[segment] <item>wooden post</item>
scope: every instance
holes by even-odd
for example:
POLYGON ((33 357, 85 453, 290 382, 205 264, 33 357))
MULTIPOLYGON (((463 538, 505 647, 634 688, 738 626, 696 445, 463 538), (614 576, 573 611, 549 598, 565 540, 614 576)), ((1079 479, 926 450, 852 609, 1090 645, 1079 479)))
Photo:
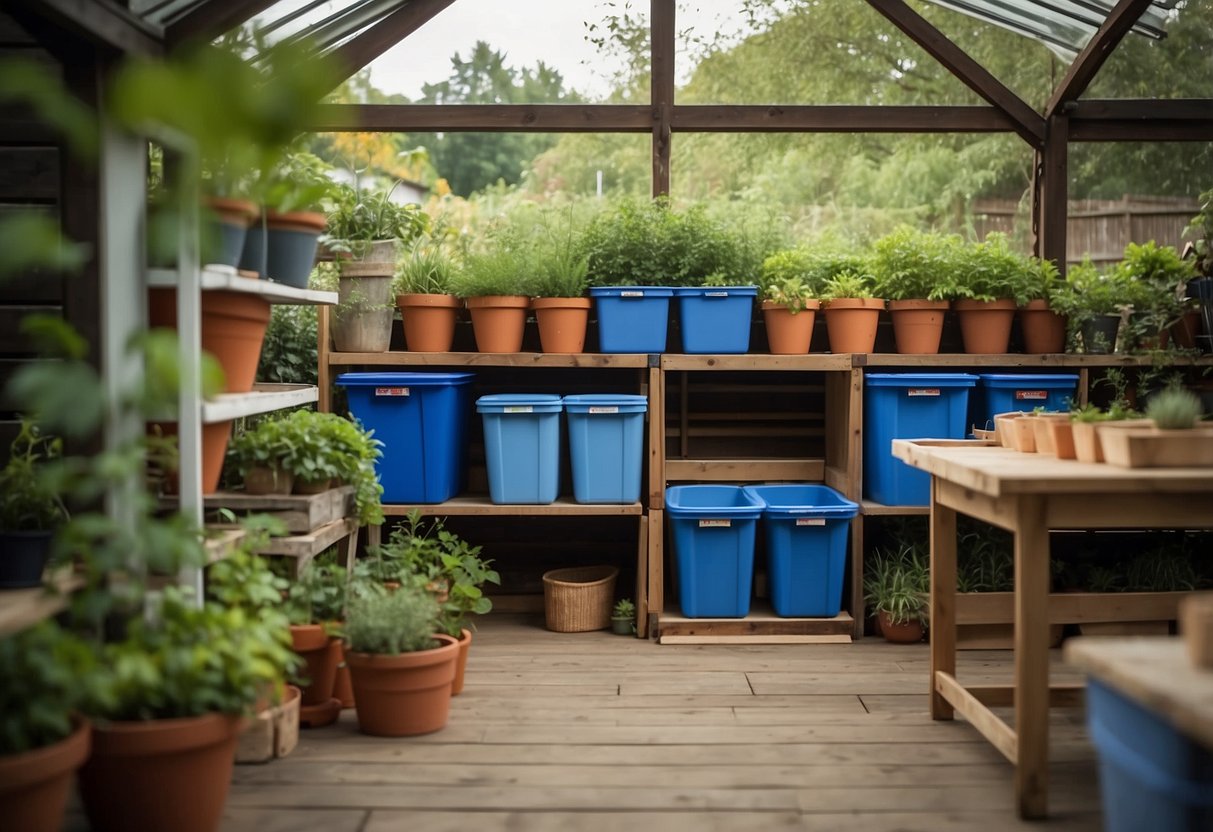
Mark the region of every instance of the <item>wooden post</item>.
POLYGON ((956 513, 954 509, 940 505, 938 498, 939 486, 938 478, 932 474, 931 485, 930 530, 930 713, 934 720, 952 720, 954 713, 953 707, 937 690, 936 674, 942 672, 954 677, 956 672, 956 635, 955 602, 957 573, 956 550, 956 513))
POLYGON ((1037 252, 1042 259, 1055 261, 1062 275, 1065 275, 1068 187, 1067 183, 1068 167, 1068 145, 1069 117, 1057 115, 1050 118, 1046 126, 1046 140, 1037 174, 1038 184, 1035 190, 1038 207, 1037 227, 1038 231, 1037 252))
POLYGON ((331 368, 329 362, 330 347, 329 330, 330 310, 328 306, 319 306, 317 310, 317 320, 318 342, 317 346, 318 366, 317 370, 318 398, 317 408, 319 412, 332 412, 331 393, 331 368))
POLYGON ((671 122, 674 101, 675 53, 675 0, 651 0, 651 100, 653 111, 652 152, 652 195, 656 197, 668 195, 670 191, 671 122))

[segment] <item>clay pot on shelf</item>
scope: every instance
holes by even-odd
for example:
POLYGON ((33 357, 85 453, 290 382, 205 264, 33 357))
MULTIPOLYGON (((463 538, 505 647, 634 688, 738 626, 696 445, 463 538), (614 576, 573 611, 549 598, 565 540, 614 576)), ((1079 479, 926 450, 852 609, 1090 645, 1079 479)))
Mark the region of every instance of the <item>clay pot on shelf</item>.
POLYGON ((535 310, 540 340, 541 348, 544 353, 578 354, 583 352, 589 313, 591 302, 589 298, 577 297, 575 298, 536 298, 531 301, 531 308, 535 310))
POLYGON ((406 349, 413 352, 450 352, 453 343, 456 323, 462 302, 451 294, 397 294, 396 305, 400 309, 406 349))
POLYGON ((840 298, 829 301, 824 310, 831 352, 836 354, 849 353, 870 353, 874 348, 880 313, 884 306, 884 299, 862 298, 840 298))
POLYGON ((466 298, 466 305, 471 315, 474 335, 478 351, 484 353, 517 353, 521 350, 530 299, 523 296, 484 296, 466 298))
POLYGON ((1030 354, 1064 353, 1066 334, 1066 319, 1052 310, 1045 299, 1035 299, 1019 309, 1019 313, 1024 343, 1024 353, 1030 354))
POLYGON ((816 315, 816 311, 820 308, 820 302, 816 300, 805 300, 803 309, 793 312, 785 305, 770 301, 762 301, 761 306, 768 339, 770 353, 776 355, 803 355, 809 352, 816 315))
POLYGON ((894 300, 889 302, 889 309, 892 320, 897 351, 900 354, 938 354, 942 334, 945 315, 950 305, 948 301, 911 300, 894 300))
POLYGON ((959 318, 965 354, 1005 354, 1009 347, 1011 328, 1016 309, 1014 300, 1006 299, 990 301, 966 300, 956 300, 954 306, 959 318))

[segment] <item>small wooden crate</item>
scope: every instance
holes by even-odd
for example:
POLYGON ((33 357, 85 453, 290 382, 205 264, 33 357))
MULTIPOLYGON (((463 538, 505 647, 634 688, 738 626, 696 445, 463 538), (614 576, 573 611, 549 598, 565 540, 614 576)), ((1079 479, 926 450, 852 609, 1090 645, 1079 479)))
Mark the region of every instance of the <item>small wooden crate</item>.
POLYGON ((291 534, 305 534, 353 514, 354 486, 343 486, 312 495, 249 495, 237 492, 218 492, 204 497, 204 507, 207 512, 225 508, 239 515, 256 514, 267 514, 281 520, 291 534))
POLYGON ((264 763, 273 759, 287 756, 298 745, 301 695, 299 688, 288 687, 287 699, 281 704, 263 711, 249 721, 238 741, 235 762, 240 763, 264 763))

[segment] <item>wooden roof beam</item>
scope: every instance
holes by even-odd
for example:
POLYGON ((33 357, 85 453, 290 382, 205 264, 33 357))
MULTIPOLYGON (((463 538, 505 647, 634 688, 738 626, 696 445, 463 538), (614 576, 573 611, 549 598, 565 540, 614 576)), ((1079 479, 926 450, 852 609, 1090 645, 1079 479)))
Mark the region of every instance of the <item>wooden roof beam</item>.
POLYGON ((1005 112, 995 107, 973 106, 786 105, 679 105, 674 108, 672 127, 675 132, 737 132, 876 133, 979 133, 1016 131, 1016 124, 1005 112))
POLYGON ((162 31, 112 0, 17 0, 13 13, 22 8, 47 20, 57 26, 80 33, 92 41, 121 53, 156 57, 163 54, 162 31))
POLYGON ((1213 99, 1087 100, 1074 101, 1065 108, 1070 124, 1070 140, 1080 142, 1117 141, 1213 141, 1213 99))
POLYGON ((1005 113, 1011 122, 1014 130, 1034 148, 1042 148, 1045 138, 1045 123, 1043 117, 975 60, 901 0, 867 0, 870 5, 914 41, 962 82, 990 104, 1005 113))
POLYGON ((410 0, 399 8, 348 41, 330 52, 341 75, 341 82, 368 65, 375 59, 403 40, 448 7, 455 0, 410 0))
POLYGON ((1150 5, 1151 0, 1119 0, 1106 19, 1071 65, 1055 90, 1045 108, 1046 117, 1050 118, 1069 103, 1075 101, 1088 87, 1104 63, 1150 5))
POLYGON ((278 1, 276 0, 208 0, 166 26, 165 32, 165 43, 171 49, 191 40, 208 42, 240 26, 278 1))

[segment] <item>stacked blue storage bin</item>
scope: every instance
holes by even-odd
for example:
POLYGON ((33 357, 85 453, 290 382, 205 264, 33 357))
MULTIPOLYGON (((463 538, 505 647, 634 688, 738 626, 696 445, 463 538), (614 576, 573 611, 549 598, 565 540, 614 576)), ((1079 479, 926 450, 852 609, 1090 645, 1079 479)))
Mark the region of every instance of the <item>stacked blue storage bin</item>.
POLYGON ((979 428, 992 427, 995 414, 1017 411, 1031 411, 1041 406, 1048 411, 1062 411, 1069 410, 1076 393, 1079 376, 1075 374, 988 374, 979 374, 979 381, 974 393, 971 410, 971 424, 979 428))
POLYGON ((739 487, 723 485, 686 485, 667 488, 665 503, 672 530, 682 612, 688 617, 744 617, 749 614, 756 524, 764 504, 739 487))
POLYGON ((567 415, 574 500, 579 503, 636 503, 640 495, 644 429, 644 415, 647 410, 647 398, 640 395, 589 394, 563 397, 563 405, 567 415))
POLYGON ((499 394, 480 397, 476 402, 477 411, 483 415, 486 461, 491 501, 495 504, 550 504, 556 500, 559 488, 561 396, 547 394, 499 394))

